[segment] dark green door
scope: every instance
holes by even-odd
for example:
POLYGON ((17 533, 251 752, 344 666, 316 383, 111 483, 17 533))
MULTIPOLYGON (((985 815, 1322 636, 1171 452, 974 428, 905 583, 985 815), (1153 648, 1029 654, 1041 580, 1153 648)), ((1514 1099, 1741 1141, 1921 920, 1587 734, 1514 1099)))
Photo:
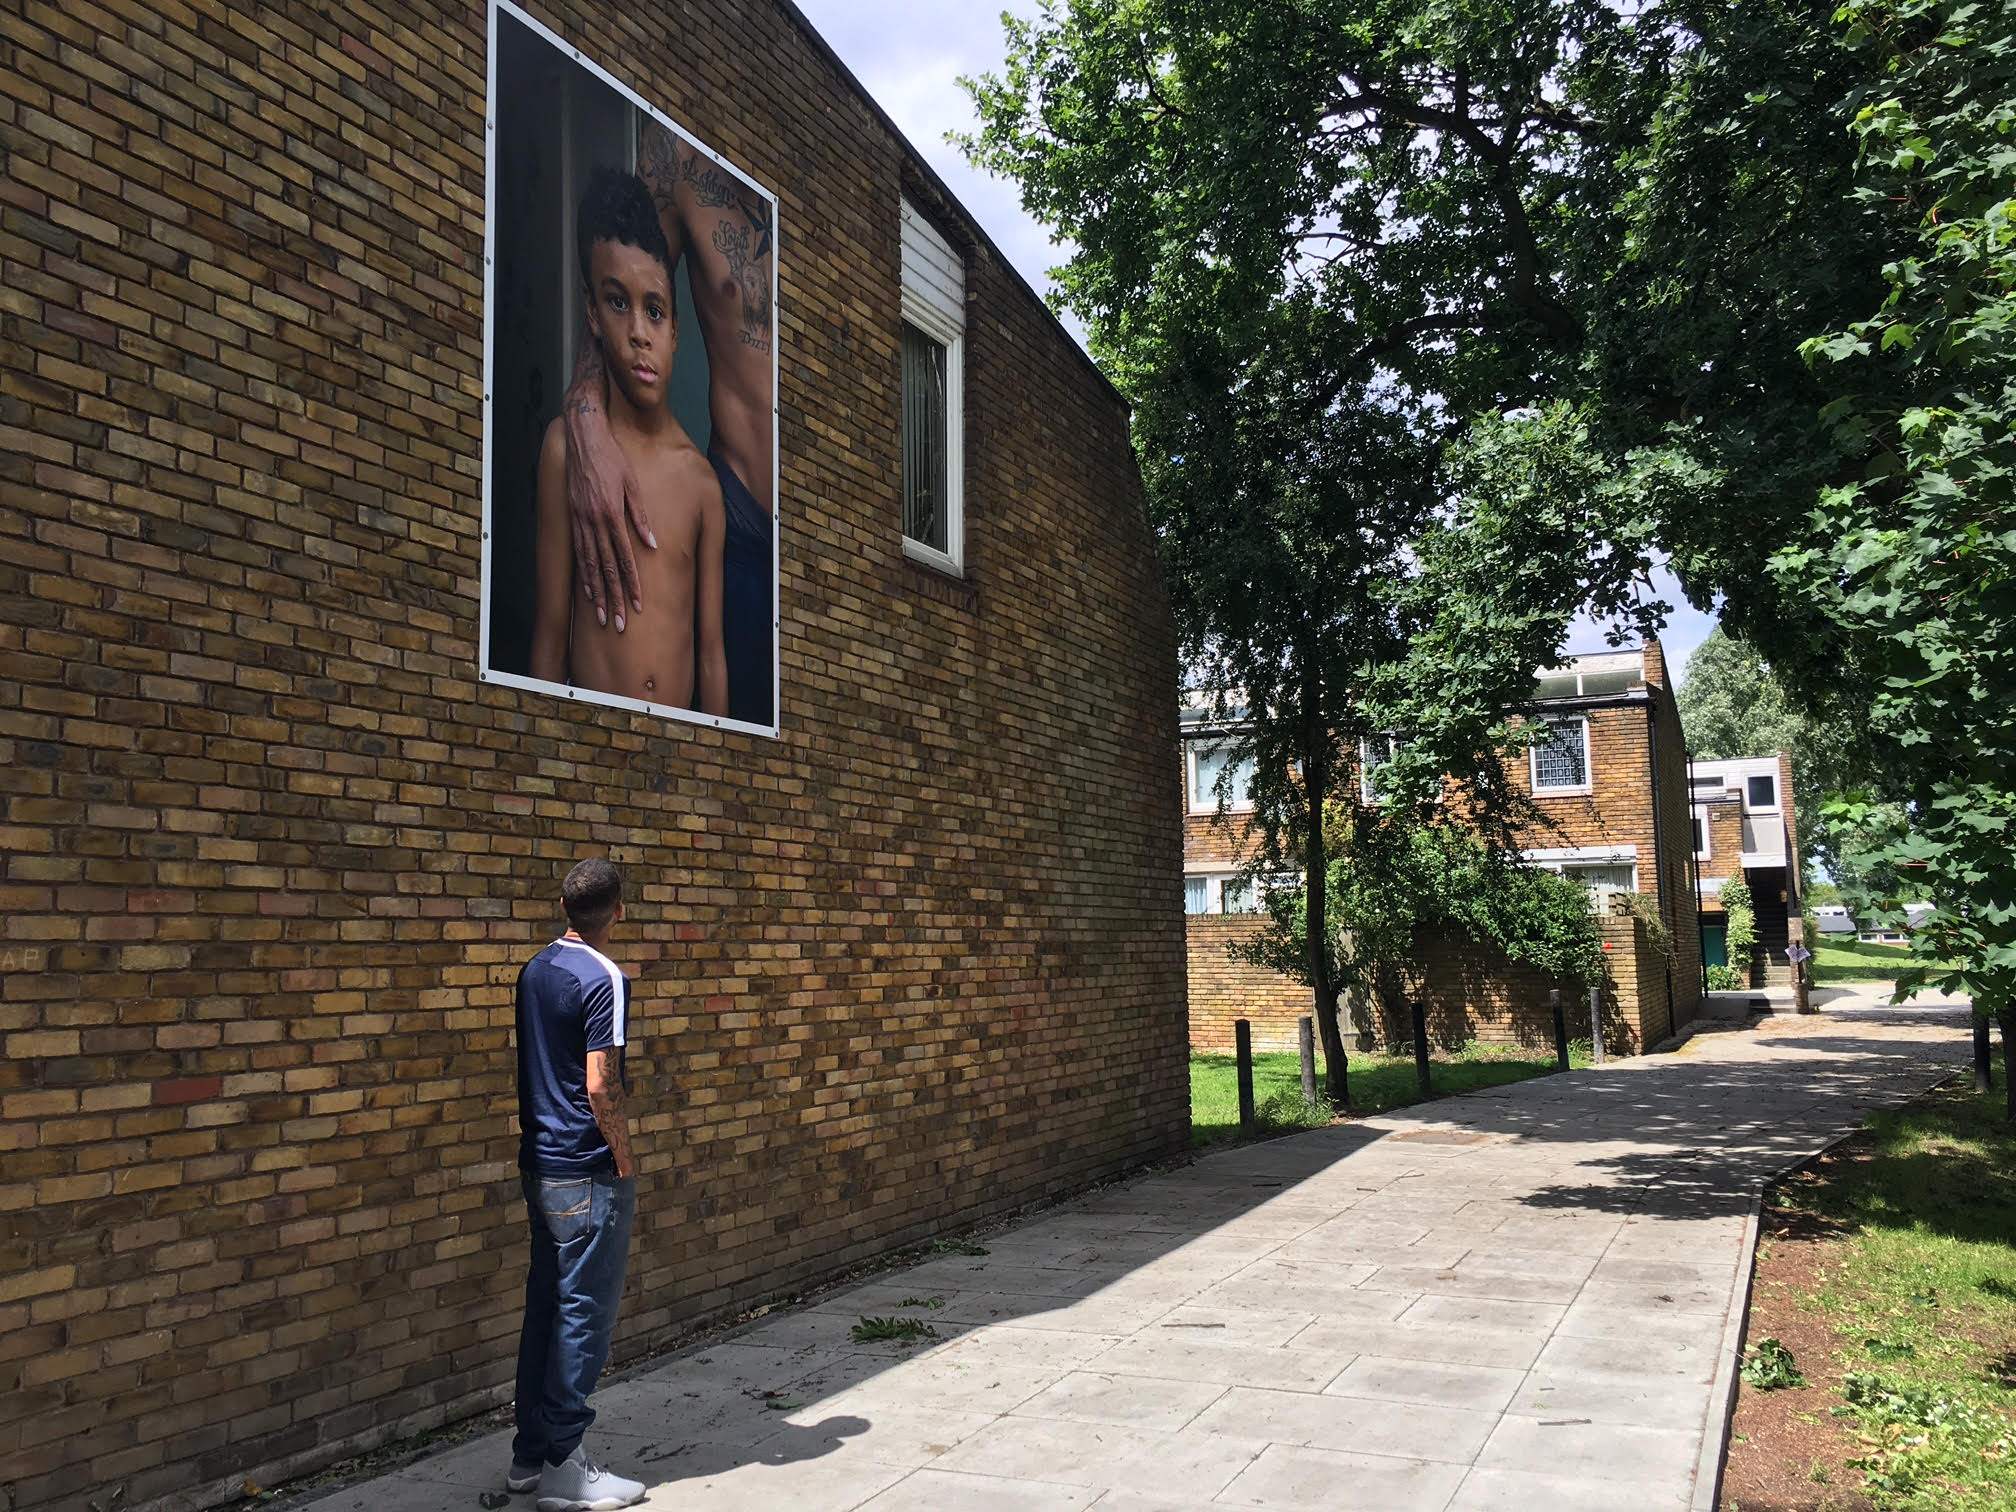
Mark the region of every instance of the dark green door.
POLYGON ((1726 938, 1726 925, 1703 925, 1701 932, 1704 967, 1718 967, 1727 965, 1726 938))

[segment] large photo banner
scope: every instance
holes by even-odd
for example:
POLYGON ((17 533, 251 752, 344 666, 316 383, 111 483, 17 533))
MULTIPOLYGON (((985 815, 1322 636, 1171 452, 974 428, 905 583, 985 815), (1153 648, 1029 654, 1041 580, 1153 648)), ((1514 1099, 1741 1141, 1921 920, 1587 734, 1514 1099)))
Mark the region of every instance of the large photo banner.
POLYGON ((622 59, 591 60, 504 0, 492 0, 488 177, 482 675, 491 681, 727 727, 777 731, 776 196, 620 81, 622 59))

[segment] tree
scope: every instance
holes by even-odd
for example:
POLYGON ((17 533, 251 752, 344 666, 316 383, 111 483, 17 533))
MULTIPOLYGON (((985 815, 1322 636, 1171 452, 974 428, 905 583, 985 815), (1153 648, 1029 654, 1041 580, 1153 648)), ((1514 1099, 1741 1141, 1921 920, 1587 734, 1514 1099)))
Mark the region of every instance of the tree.
MULTIPOLYGON (((1808 342, 1805 353, 1858 385, 1828 415, 1836 429, 1870 447, 1870 466, 1819 496, 1810 533, 1772 562, 1779 582, 1806 584, 1875 687, 1869 715, 1885 758, 1877 794, 1901 801, 1906 824, 1883 854, 1923 879, 1935 907, 1912 934, 1919 968, 1899 980, 1900 992, 1932 978, 1971 993, 1979 1011, 2000 1014, 2007 1056, 2016 1001, 2016 460, 2016 97, 2016 4, 1930 4, 1920 0, 1852 0, 1843 10, 1851 43, 1880 67, 1880 82, 1863 97, 1853 125, 1862 150, 1862 194, 1917 232, 1909 255, 1884 268, 1889 288, 1881 307, 1837 334, 1808 342)), ((1852 823, 1859 805, 1849 801, 1838 812, 1852 823)))
POLYGON ((1586 407, 1606 455, 1631 476, 1688 475, 1696 485, 1684 509, 1643 503, 1693 595, 1724 594, 1728 624, 1754 646, 1793 693, 1839 717, 1865 789, 1829 809, 1829 822, 1870 836, 1865 870, 1889 869, 1891 904, 1915 880, 1936 906, 1913 940, 1922 968, 1899 979, 1905 992, 1933 978, 1999 1013, 2016 995, 2016 565, 2016 247, 2009 212, 2016 184, 2010 99, 2016 98, 2016 5, 1849 0, 1825 31, 1831 61, 1808 47, 1771 56, 1755 48, 1702 48, 1689 95, 1663 114, 1640 164, 1641 187, 1625 205, 1632 253, 1598 332, 1586 407), (1770 250, 1789 220, 1797 229, 1789 258, 1770 250))
MULTIPOLYGON (((1336 803, 1329 810, 1327 901, 1333 980, 1340 992, 1375 999, 1388 1023, 1406 1020, 1411 969, 1434 947, 1456 937, 1494 945, 1508 957, 1563 983, 1593 984, 1606 978, 1603 947, 1586 888, 1488 844, 1456 814, 1394 816, 1378 806, 1336 803)), ((1238 956, 1307 982, 1310 945, 1305 893, 1283 891, 1268 896, 1269 929, 1234 950, 1238 956)))
POLYGON ((1362 807, 1348 778, 1361 740, 1404 734, 1392 815, 1433 800, 1445 775, 1484 778, 1471 791, 1495 794, 1505 702, 1530 686, 1532 637, 1493 638, 1412 588, 1445 516, 1449 483, 1438 466, 1444 435, 1472 411, 1542 395, 1572 360, 1583 318, 1561 299, 1569 263, 1591 254, 1567 223, 1611 158, 1596 147, 1608 129, 1590 112, 1634 95, 1646 56, 1664 46, 1604 4, 1554 0, 1512 18, 1484 0, 1313 0, 1257 7, 1229 0, 1063 0, 1028 22, 1008 18, 1008 58, 1000 75, 969 82, 984 126, 965 146, 978 163, 1019 181, 1025 206, 1077 246, 1058 278, 1062 300, 1086 321, 1092 351, 1134 404, 1134 432, 1186 652, 1245 703, 1263 860, 1301 870, 1306 962, 1334 1100, 1347 1099, 1328 906, 1330 806, 1362 807))

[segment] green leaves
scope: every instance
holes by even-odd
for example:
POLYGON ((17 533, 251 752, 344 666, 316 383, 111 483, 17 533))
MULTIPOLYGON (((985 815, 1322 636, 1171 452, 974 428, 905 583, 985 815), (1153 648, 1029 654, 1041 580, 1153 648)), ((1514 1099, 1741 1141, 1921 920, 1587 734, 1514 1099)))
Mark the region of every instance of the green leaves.
POLYGON ((1797 1368, 1791 1351, 1777 1338, 1762 1338, 1750 1347, 1740 1368, 1741 1379, 1754 1390, 1765 1391, 1798 1388, 1808 1385, 1806 1379, 1797 1368))

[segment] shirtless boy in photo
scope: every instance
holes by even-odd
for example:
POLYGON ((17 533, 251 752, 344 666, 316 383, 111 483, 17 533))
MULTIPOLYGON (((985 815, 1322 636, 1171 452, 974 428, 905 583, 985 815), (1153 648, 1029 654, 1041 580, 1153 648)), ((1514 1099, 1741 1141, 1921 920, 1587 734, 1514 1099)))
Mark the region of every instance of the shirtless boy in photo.
MULTIPOLYGON (((731 717, 763 726, 773 722, 774 570, 773 304, 774 228, 769 201, 681 137, 649 118, 641 122, 637 173, 649 191, 675 265, 684 261, 708 365, 709 458, 723 491, 727 521, 723 618, 731 717)), ((622 632, 652 601, 642 564, 651 556, 652 534, 628 518, 629 481, 601 414, 603 381, 593 346, 586 343, 563 409, 570 431, 568 485, 578 569, 598 620, 622 632)))
POLYGON ((658 549, 638 556, 644 606, 632 612, 624 633, 602 622, 576 571, 566 491, 567 441, 564 420, 556 418, 546 430, 539 461, 537 499, 537 598, 529 671, 537 678, 718 715, 728 714, 728 676, 722 637, 724 504, 715 469, 690 440, 667 406, 667 388, 677 337, 671 254, 650 194, 635 175, 602 168, 592 178, 576 217, 576 242, 586 293, 588 329, 606 373, 609 432, 636 479, 642 512, 658 549))

